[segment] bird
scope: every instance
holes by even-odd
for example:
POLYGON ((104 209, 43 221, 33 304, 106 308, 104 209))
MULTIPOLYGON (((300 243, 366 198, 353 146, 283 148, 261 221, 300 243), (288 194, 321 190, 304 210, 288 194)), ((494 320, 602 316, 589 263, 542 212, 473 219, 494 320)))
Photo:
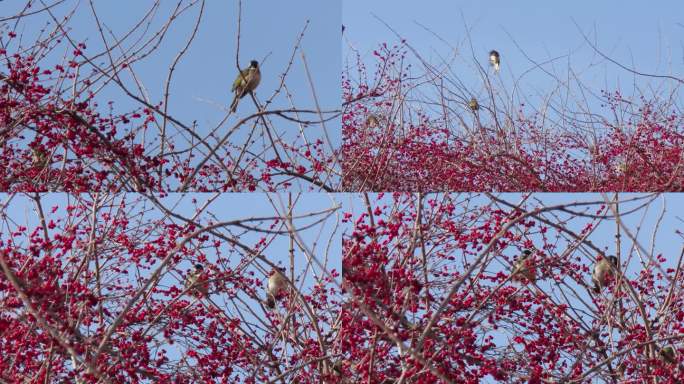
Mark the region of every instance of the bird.
POLYGON ((287 284, 287 280, 284 274, 285 270, 279 267, 280 268, 273 268, 268 279, 267 285, 266 294, 265 304, 270 308, 274 308, 278 295, 282 290, 286 288, 287 284))
POLYGON ((664 347, 659 351, 659 356, 662 361, 672 364, 676 363, 677 354, 673 346, 669 345, 664 347))
POLYGON ((41 169, 46 167, 48 163, 48 161, 47 157, 45 153, 42 149, 36 147, 32 149, 32 162, 33 166, 34 166, 41 169))
POLYGON ((367 117, 366 124, 367 126, 371 128, 374 128, 378 126, 379 124, 379 120, 377 116, 373 114, 371 114, 367 117))
POLYGON ((194 264, 194 270, 189 272, 186 278, 185 285, 186 289, 192 289, 193 294, 197 295, 201 295, 207 297, 209 292, 206 280, 204 276, 204 269, 202 264, 194 264))
POLYGON ((616 173, 618 173, 622 174, 626 173, 628 168, 626 162, 624 161, 620 161, 615 165, 615 169, 616 173))
POLYGON ((231 91, 235 94, 230 109, 231 113, 235 112, 240 99, 255 90, 260 83, 261 77, 258 61, 252 59, 249 67, 240 71, 233 84, 231 91))
POLYGON ((606 284, 609 277, 614 276, 614 269, 618 269, 618 262, 617 257, 613 256, 607 256, 609 257, 604 257, 597 261, 594 267, 592 275, 592 280, 594 284, 593 292, 599 293, 606 284))
POLYGON ((479 104, 476 98, 474 97, 472 97, 468 104, 469 108, 473 111, 475 111, 479 110, 479 104))
POLYGON ((489 59, 490 63, 494 68, 495 72, 499 72, 500 62, 500 57, 499 53, 495 50, 491 50, 489 54, 489 59))
POLYGON ((516 281, 523 281, 525 280, 533 284, 536 280, 536 268, 533 263, 532 251, 528 249, 525 249, 522 254, 515 263, 513 273, 512 279, 516 281))

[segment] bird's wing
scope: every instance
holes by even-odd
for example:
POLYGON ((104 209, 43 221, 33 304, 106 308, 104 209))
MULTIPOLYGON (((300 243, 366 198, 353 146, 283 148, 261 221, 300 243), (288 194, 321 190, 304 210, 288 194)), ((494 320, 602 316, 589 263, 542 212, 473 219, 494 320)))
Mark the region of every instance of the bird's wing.
POLYGON ((233 84, 231 91, 234 91, 240 87, 242 87, 245 82, 246 82, 249 71, 248 69, 244 69, 246 70, 241 70, 239 74, 237 76, 233 84))

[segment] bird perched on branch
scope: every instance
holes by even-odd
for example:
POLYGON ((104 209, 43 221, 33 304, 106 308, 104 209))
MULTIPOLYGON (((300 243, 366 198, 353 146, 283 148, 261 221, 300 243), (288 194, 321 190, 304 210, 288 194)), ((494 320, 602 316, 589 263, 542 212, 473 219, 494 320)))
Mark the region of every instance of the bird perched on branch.
POLYGON ((230 108, 231 113, 235 112, 240 99, 255 90, 259 84, 261 79, 261 75, 258 62, 256 60, 252 60, 249 67, 240 71, 234 82, 231 91, 235 94, 230 108))
POLYGON ((285 271, 284 268, 273 268, 268 279, 267 285, 266 294, 265 304, 271 309, 275 307, 276 301, 278 298, 279 293, 287 287, 287 280, 284 274, 285 271))
POLYGON ((594 267, 592 275, 592 280, 594 284, 593 291, 598 294, 605 285, 608 279, 613 276, 618 267, 618 262, 617 257, 613 256, 607 256, 609 257, 604 257, 597 261, 594 267))
POLYGON ((532 283, 536 282, 536 269, 532 255, 532 251, 528 249, 525 249, 522 254, 515 263, 513 273, 512 279, 515 281, 526 281, 532 283))
POLYGON ((366 125, 371 128, 374 128, 378 126, 379 124, 379 120, 378 116, 374 115, 375 114, 371 114, 367 117, 366 121, 366 125))
POLYGON ((615 165, 615 169, 616 173, 622 174, 627 173, 628 167, 627 168, 627 163, 624 161, 620 161, 615 165))
POLYGON ((498 72, 500 67, 500 57, 499 53, 495 50, 491 50, 489 54, 489 60, 490 64, 494 67, 495 72, 498 72))
POLYGON ((194 269, 188 273, 185 283, 185 287, 192 290, 194 295, 200 295, 204 297, 208 297, 208 287, 204 273, 204 267, 200 264, 195 264, 194 269))
POLYGON ((469 108, 473 111, 475 111, 479 110, 479 104, 476 98, 474 97, 472 97, 468 104, 469 108))
POLYGON ((661 360, 667 363, 673 364, 677 362, 676 357, 677 359, 677 355, 675 350, 673 346, 669 345, 664 347, 659 351, 659 356, 661 360))
POLYGON ((48 164, 48 159, 46 153, 41 149, 35 146, 32 150, 32 162, 33 166, 41 169, 45 168, 48 164))

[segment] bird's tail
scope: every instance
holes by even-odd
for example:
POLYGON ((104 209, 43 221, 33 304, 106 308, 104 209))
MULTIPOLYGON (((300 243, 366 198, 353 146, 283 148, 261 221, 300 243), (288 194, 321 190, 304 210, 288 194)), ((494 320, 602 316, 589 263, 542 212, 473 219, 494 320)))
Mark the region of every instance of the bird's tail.
POLYGON ((498 74, 500 67, 500 63, 496 62, 498 63, 494 63, 494 68, 495 72, 497 72, 498 74))
POLYGON ((264 302, 268 308, 273 309, 275 306, 275 299, 273 295, 269 294, 267 294, 267 296, 264 302))
POLYGON ((234 97, 230 107, 230 111, 231 113, 235 113, 237 108, 238 102, 239 104, 239 98, 237 93, 234 97))

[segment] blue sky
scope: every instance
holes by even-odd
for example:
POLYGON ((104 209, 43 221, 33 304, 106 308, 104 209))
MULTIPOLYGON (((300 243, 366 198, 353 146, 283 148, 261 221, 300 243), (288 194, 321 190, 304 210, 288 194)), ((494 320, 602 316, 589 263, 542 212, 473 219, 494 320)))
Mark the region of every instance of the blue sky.
MULTIPOLYGON (((522 54, 521 50, 537 63, 557 59, 544 65, 544 69, 567 79, 567 67, 571 66, 581 80, 595 91, 620 87, 625 94, 632 94, 633 75, 604 60, 585 42, 580 30, 605 54, 625 65, 646 73, 684 77, 684 2, 672 0, 654 2, 624 1, 522 2, 500 1, 426 0, 418 6, 408 0, 345 0, 343 10, 343 22, 346 27, 345 36, 343 40, 344 60, 353 61, 352 51, 357 50, 366 62, 370 61, 372 51, 382 42, 395 43, 399 40, 378 18, 385 22, 404 38, 431 63, 438 62, 455 48, 462 57, 451 67, 477 95, 482 83, 476 77, 466 31, 469 30, 475 56, 486 69, 489 49, 497 49, 501 55, 501 79, 508 89, 512 88, 513 80, 535 66, 522 54)), ((523 76, 520 84, 527 95, 550 90, 555 81, 538 68, 523 76)), ((636 81, 648 91, 644 84, 658 85, 661 81, 642 78, 636 81)), ((673 82, 667 82, 666 90, 671 89, 673 82)))
MULTIPOLYGON (((262 80, 256 93, 262 103, 270 97, 281 81, 281 75, 289 63, 297 38, 309 20, 309 24, 301 44, 321 109, 325 111, 340 110, 340 91, 341 55, 340 48, 341 0, 302 0, 287 2, 260 0, 242 0, 240 67, 246 67, 251 59, 261 62, 262 80)), ((231 86, 238 72, 236 67, 238 8, 238 1, 207 1, 195 40, 175 69, 170 92, 169 113, 188 126, 197 121, 197 131, 207 133, 218 125, 232 99, 231 86)), ((199 3, 178 16, 155 52, 140 62, 132 65, 149 98, 155 103, 162 101, 169 67, 190 36, 200 10, 199 3)), ((111 44, 110 30, 119 40, 148 12, 154 0, 138 1, 94 1, 95 8, 111 44)), ((80 2, 69 25, 71 37, 77 42, 86 42, 86 55, 100 52, 104 46, 88 2, 67 1, 53 10, 57 17, 65 16, 80 2)), ((295 55, 286 83, 296 107, 302 109, 316 109, 311 89, 300 52, 295 55)), ((116 86, 110 84, 101 91, 97 98, 103 108, 110 99, 114 101, 114 112, 126 112, 141 105, 131 100, 116 86)), ((23 19, 16 31, 26 46, 30 43, 51 18, 43 13, 23 19)), ((162 1, 145 36, 151 36, 166 23, 177 2, 162 1)), ((278 133, 291 142, 299 135, 299 125, 277 118, 272 118, 272 123, 278 133)), ((230 117, 218 134, 223 135, 234 123, 255 111, 253 104, 247 97, 240 105, 237 114, 230 117)), ((42 63, 43 67, 60 63, 65 53, 70 54, 73 48, 61 46, 42 63)), ((325 124, 333 146, 340 142, 340 119, 325 124)), ((24 2, 1 1, 0 15, 12 15, 24 2)), ((291 109, 288 98, 281 92, 269 109, 291 109)), ((321 126, 305 129, 309 141, 324 137, 321 126)), ((121 75, 124 82, 137 94, 137 89, 131 75, 123 71, 121 75)), ((249 131, 246 127, 232 137, 235 144, 243 143, 249 131)), ((128 47, 139 38, 140 33, 126 40, 123 47, 128 47)), ((317 120, 315 115, 302 115, 303 120, 317 120)), ((106 64, 106 57, 101 57, 97 63, 106 64)), ((18 48, 16 40, 8 51, 18 48)), ((184 6, 196 0, 181 1, 184 6)), ((51 21, 46 30, 55 27, 51 21)), ((267 139, 257 138, 258 143, 267 139)), ((176 149, 187 147, 179 144, 176 149)))

